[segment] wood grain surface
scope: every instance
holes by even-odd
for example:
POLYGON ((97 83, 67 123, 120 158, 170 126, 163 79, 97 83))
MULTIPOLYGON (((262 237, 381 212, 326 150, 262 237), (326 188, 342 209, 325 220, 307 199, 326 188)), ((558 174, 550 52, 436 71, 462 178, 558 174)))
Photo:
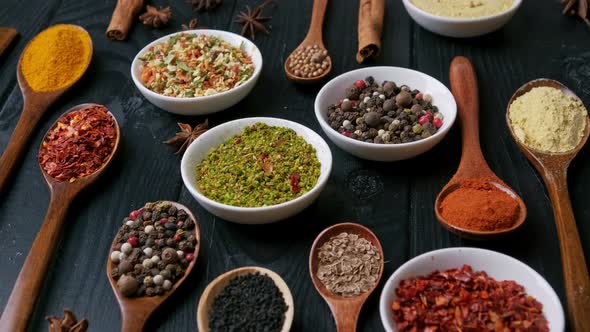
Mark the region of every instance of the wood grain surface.
MULTIPOLYGON (((199 219, 203 244, 195 270, 184 286, 148 322, 148 331, 196 331, 195 313, 198 299, 209 281, 235 267, 257 265, 269 268, 280 274, 293 291, 296 313, 292 331, 336 331, 328 306, 314 289, 307 267, 310 247, 315 237, 327 226, 349 220, 368 226, 380 239, 385 254, 384 280, 407 259, 429 250, 455 246, 476 246, 503 252, 527 263, 547 279, 566 305, 559 247, 549 200, 540 176, 514 143, 506 127, 505 108, 512 93, 526 81, 544 76, 563 82, 590 106, 590 30, 583 22, 561 15, 559 1, 526 1, 506 28, 482 38, 458 40, 437 36, 415 25, 399 1, 386 1, 382 53, 372 64, 407 67, 424 72, 448 84, 449 63, 456 54, 470 57, 477 71, 480 97, 480 136, 483 153, 492 170, 522 197, 530 212, 524 226, 506 239, 483 243, 464 240, 446 231, 435 219, 433 205, 437 194, 454 173, 460 158, 460 135, 457 127, 431 152, 408 161, 389 163, 368 162, 349 155, 330 143, 335 165, 327 187, 315 204, 301 214, 279 224, 256 226, 230 224, 209 214, 195 202, 181 182, 178 157, 170 147, 160 143, 177 132, 176 122, 200 123, 205 117, 180 117, 160 111, 141 96, 131 81, 129 70, 133 56, 149 41, 180 29, 180 25, 197 16, 200 26, 239 32, 240 26, 232 22, 235 14, 247 5, 257 5, 257 0, 227 0, 213 13, 193 14, 185 0, 152 2, 157 6, 170 4, 174 15, 169 27, 155 31, 137 23, 125 42, 110 42, 104 34, 116 1, 62 0, 1 0, 0 26, 14 26, 22 34, 0 59, 0 150, 4 150, 24 104, 15 77, 17 59, 27 41, 47 26, 57 23, 75 23, 87 28, 93 39, 94 57, 85 77, 50 108, 38 127, 9 188, 0 197, 0 308, 4 308, 21 266, 42 223, 49 196, 35 157, 43 134, 60 113, 79 103, 94 102, 110 107, 121 127, 122 139, 118 154, 101 181, 75 199, 68 213, 62 239, 51 266, 30 324, 30 331, 47 331, 46 315, 60 314, 65 306, 90 322, 89 331, 118 331, 121 325, 119 310, 104 271, 109 247, 123 217, 131 210, 142 206, 145 202, 166 199, 184 203, 199 219)), ((296 86, 283 76, 283 61, 305 36, 310 20, 312 0, 283 1, 273 10, 272 35, 259 34, 255 41, 264 56, 264 67, 257 85, 249 96, 233 108, 208 118, 211 126, 246 116, 275 116, 297 121, 323 135, 313 113, 314 97, 321 86, 296 86)), ((333 67, 330 77, 361 67, 356 61, 358 1, 329 1, 324 24, 324 42, 332 55, 333 67)), ((590 206, 587 193, 590 186, 590 147, 586 146, 572 163, 568 175, 572 206, 587 259, 590 255, 590 206)), ((358 324, 358 331, 383 331, 378 312, 378 298, 383 282, 363 308, 358 324)))

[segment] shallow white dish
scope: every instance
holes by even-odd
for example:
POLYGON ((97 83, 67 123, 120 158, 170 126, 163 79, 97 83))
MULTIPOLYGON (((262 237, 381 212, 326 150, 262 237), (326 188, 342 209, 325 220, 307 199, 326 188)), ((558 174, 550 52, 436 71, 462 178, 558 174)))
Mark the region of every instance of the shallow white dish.
POLYGON ((254 117, 231 121, 217 126, 209 130, 192 143, 185 152, 181 162, 181 173, 184 184, 196 200, 208 211, 221 218, 238 223, 251 224, 260 224, 269 223, 285 219, 300 212, 314 202, 326 185, 332 166, 332 156, 328 144, 316 133, 307 127, 291 121, 277 118, 261 117, 254 117), (196 167, 206 156, 209 151, 221 144, 231 137, 242 132, 244 128, 257 122, 261 122, 273 126, 287 127, 292 129, 316 149, 317 156, 321 164, 321 173, 315 186, 312 190, 293 200, 279 204, 262 207, 242 207, 232 206, 216 202, 206 197, 199 191, 196 178, 196 167))
POLYGON ((456 18, 440 16, 429 13, 419 8, 411 2, 413 0, 403 0, 404 5, 408 13, 413 19, 418 24, 427 30, 437 34, 450 37, 463 38, 480 36, 497 30, 504 26, 512 17, 521 5, 522 0, 514 0, 513 6, 506 11, 493 15, 475 18, 456 18))
POLYGON ((394 161, 412 158, 429 150, 441 141, 451 128, 455 120, 457 111, 455 100, 449 89, 437 80, 423 73, 409 69, 397 67, 368 67, 362 69, 354 70, 336 77, 327 83, 319 92, 315 100, 315 114, 323 130, 330 140, 342 149, 360 158, 378 161, 394 161), (433 98, 432 102, 444 116, 443 125, 433 136, 415 142, 396 144, 378 144, 359 141, 345 136, 331 128, 327 120, 328 107, 344 97, 345 89, 353 84, 356 80, 363 79, 371 75, 379 85, 384 81, 393 81, 398 85, 407 85, 413 89, 417 89, 426 94, 431 94, 433 98))
POLYGON ((460 268, 463 264, 471 265, 474 271, 484 271, 491 277, 499 281, 504 280, 513 280, 525 287, 526 292, 543 304, 543 312, 549 323, 549 329, 553 332, 564 332, 565 321, 563 308, 556 293, 544 278, 524 263, 509 256, 493 251, 475 248, 458 247, 432 251, 416 257, 407 262, 397 269, 385 284, 380 299, 380 314, 383 326, 387 332, 398 332, 390 307, 391 303, 396 299, 395 290, 401 281, 408 278, 428 274, 436 270, 442 271, 454 268, 460 268))
POLYGON ((204 30, 191 30, 179 32, 167 35, 152 42, 143 48, 135 57, 131 65, 131 76, 133 81, 137 88, 147 100, 156 106, 162 109, 172 113, 184 115, 202 115, 217 112, 229 108, 237 103, 250 93, 259 78, 262 66, 262 56, 257 46, 248 39, 234 33, 218 30, 202 29, 204 30), (140 80, 140 72, 141 62, 138 58, 142 55, 147 52, 148 48, 181 33, 196 34, 201 34, 219 37, 235 47, 239 47, 243 43, 244 49, 251 58, 255 66, 255 69, 251 77, 244 83, 228 91, 223 92, 208 96, 185 98, 181 98, 161 95, 146 88, 140 80))

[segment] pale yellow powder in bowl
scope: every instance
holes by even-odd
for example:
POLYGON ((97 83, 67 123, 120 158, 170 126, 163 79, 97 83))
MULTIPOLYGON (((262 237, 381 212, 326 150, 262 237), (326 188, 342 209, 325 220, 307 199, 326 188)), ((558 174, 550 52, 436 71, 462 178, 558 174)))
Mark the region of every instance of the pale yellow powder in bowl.
POLYGON ((475 18, 488 16, 498 14, 506 11, 512 7, 514 3, 514 0, 411 0, 418 8, 435 15, 456 18, 475 18))
POLYGON ((577 98, 565 94, 556 88, 548 87, 537 87, 522 95, 512 102, 509 108, 509 118, 514 132, 520 142, 531 148, 545 152, 554 153, 568 152, 577 147, 583 137, 586 124, 587 111, 584 106, 577 98))

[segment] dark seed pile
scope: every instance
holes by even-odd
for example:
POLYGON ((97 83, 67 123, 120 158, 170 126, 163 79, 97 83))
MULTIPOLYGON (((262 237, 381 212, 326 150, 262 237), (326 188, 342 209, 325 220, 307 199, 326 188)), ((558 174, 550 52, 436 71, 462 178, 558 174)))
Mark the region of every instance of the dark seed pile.
POLYGON ((358 80, 346 90, 346 98, 328 107, 328 122, 333 129, 346 136, 361 141, 382 144, 396 144, 417 141, 431 136, 436 133, 443 123, 443 115, 439 112, 437 107, 432 105, 432 97, 417 90, 413 90, 406 85, 398 86, 394 82, 385 81, 380 85, 376 84, 373 77, 368 77, 363 80, 358 80))
POLYGON ((277 332, 281 330, 285 319, 285 313, 288 309, 281 292, 270 277, 257 273, 235 277, 215 298, 209 314, 209 328, 211 332, 239 331, 244 332, 277 332))
POLYGON ((189 264, 194 258, 195 247, 198 240, 195 235, 195 221, 190 218, 184 209, 179 210, 168 202, 158 202, 154 203, 147 203, 143 208, 133 211, 123 221, 123 225, 119 230, 115 239, 116 244, 111 248, 110 259, 116 266, 111 271, 112 277, 117 281, 117 285, 121 293, 128 297, 161 295, 170 290, 175 283, 183 277, 189 264))

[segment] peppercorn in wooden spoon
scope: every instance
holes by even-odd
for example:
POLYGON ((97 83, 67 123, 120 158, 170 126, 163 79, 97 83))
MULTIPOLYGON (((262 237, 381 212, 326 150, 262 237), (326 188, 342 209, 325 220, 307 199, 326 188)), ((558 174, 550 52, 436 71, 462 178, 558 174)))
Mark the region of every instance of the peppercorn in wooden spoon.
POLYGON ((525 205, 521 198, 490 169, 482 154, 479 139, 479 100, 476 74, 471 63, 467 58, 459 56, 454 58, 450 67, 450 79, 452 92, 456 100, 462 134, 462 153, 460 165, 454 176, 441 191, 436 199, 434 208, 436 216, 439 222, 450 231, 460 236, 472 239, 481 240, 494 238, 511 232, 521 226, 526 218, 527 210, 525 205), (479 196, 481 205, 473 205, 476 199, 460 200, 458 196, 460 190, 472 193, 479 196), (457 212, 462 210, 471 214, 465 216, 457 212))
POLYGON ((293 51, 285 61, 284 68, 287 78, 298 83, 313 83, 322 80, 331 70, 332 66, 332 62, 327 50, 323 44, 322 31, 323 21, 327 6, 328 0, 314 0, 313 9, 310 26, 307 35, 300 45, 293 51))
POLYGON ((62 115, 48 131, 41 144, 38 156, 40 166, 51 193, 50 203, 43 223, 24 262, 13 289, 0 319, 0 331, 25 331, 34 309, 35 304, 59 240, 69 206, 78 193, 96 181, 111 162, 120 143, 120 130, 115 118, 104 106, 96 104, 83 104, 74 107, 62 115))
POLYGON ((24 153, 26 146, 38 123, 50 105, 77 82, 83 75, 89 66, 93 52, 92 41, 87 31, 80 26, 65 24, 60 24, 48 28, 40 33, 28 43, 20 57, 17 67, 17 78, 23 97, 23 111, 8 143, 0 158, 0 193, 4 190, 17 163, 24 153))
MULTIPOLYGON (((562 84, 556 81, 547 79, 538 79, 527 83, 516 91, 509 101, 506 114, 506 120, 512 136, 521 150, 541 175, 546 185, 553 209, 560 246, 569 320, 572 331, 586 331, 588 327, 588 321, 587 316, 590 311, 590 279, 586 262, 569 196, 567 182, 567 170, 571 162, 583 147, 588 139, 590 132, 590 122, 585 107, 583 119, 584 123, 582 136, 573 150, 559 153, 551 153, 533 148, 522 142, 515 133, 515 127, 510 118, 510 110, 513 103, 517 99, 535 88, 546 87, 557 89, 567 96, 571 96, 583 106, 582 101, 572 91, 562 84)), ((564 125, 556 123, 559 128, 556 132, 560 130, 571 130, 574 124, 564 125)), ((526 110, 532 112, 539 111, 529 106, 526 110)), ((557 108, 558 112, 565 112, 565 109, 557 108)))
POLYGON ((147 204, 142 208, 130 213, 113 241, 107 264, 107 275, 119 304, 122 316, 122 332, 143 331, 150 316, 177 290, 194 268, 199 251, 201 241, 199 224, 191 211, 183 205, 168 200, 147 204))

